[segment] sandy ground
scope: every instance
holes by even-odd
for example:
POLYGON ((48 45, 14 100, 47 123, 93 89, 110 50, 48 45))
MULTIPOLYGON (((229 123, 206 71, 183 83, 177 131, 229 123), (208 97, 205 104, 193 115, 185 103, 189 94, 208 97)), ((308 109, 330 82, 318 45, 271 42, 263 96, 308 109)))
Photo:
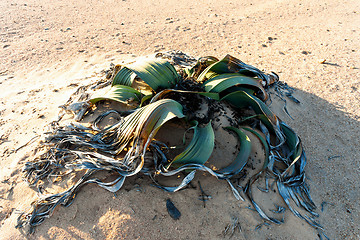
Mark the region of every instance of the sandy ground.
POLYGON ((77 86, 101 77, 98 73, 112 63, 120 63, 124 60, 161 51, 177 49, 194 56, 212 55, 219 57, 230 54, 260 68, 277 72, 281 79, 297 89, 295 96, 301 101, 301 105, 289 104, 289 111, 294 120, 286 116, 279 106, 272 109, 302 137, 308 160, 306 170, 313 199, 319 207, 320 221, 330 239, 360 239, 359 223, 360 219, 359 145, 360 127, 360 1, 310 0, 205 1, 143 0, 104 1, 82 0, 54 1, 15 0, 0 2, 0 181, 0 239, 223 239, 222 232, 233 217, 238 217, 243 232, 236 232, 232 239, 317 239, 316 231, 287 211, 285 215, 285 224, 265 226, 255 231, 255 227, 262 222, 256 213, 246 208, 250 202, 238 202, 225 183, 199 173, 196 180, 200 180, 204 189, 212 198, 204 207, 198 199, 199 189, 187 189, 174 194, 169 194, 150 186, 146 178, 130 179, 116 196, 96 186, 85 186, 71 207, 57 209, 53 216, 36 229, 35 234, 28 236, 14 228, 19 210, 25 210, 36 197, 36 193, 23 182, 21 176, 22 164, 31 159, 31 151, 36 145, 16 149, 46 129, 46 125, 57 117, 58 106, 65 102, 77 86), (170 197, 182 214, 181 220, 175 221, 166 213, 165 200, 170 197))

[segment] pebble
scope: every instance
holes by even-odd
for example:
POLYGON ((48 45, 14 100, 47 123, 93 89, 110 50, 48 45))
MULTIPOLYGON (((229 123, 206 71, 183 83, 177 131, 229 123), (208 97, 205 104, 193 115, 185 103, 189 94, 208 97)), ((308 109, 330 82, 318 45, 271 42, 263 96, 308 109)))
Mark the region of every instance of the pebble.
POLYGON ((178 220, 180 218, 181 214, 179 210, 178 210, 170 199, 167 199, 166 204, 167 210, 169 214, 174 220, 178 220))

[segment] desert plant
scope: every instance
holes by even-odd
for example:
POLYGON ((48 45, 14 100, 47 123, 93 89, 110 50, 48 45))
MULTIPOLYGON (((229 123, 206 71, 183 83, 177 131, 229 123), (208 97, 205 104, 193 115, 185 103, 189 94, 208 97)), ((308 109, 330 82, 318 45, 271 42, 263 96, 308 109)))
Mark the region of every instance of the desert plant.
POLYGON ((154 58, 136 62, 116 69, 107 92, 102 95, 91 98, 84 102, 85 109, 82 114, 92 111, 100 101, 108 100, 131 106, 131 110, 120 112, 113 109, 100 115, 90 128, 80 124, 73 124, 65 126, 58 125, 47 135, 46 142, 48 150, 33 161, 26 163, 24 169, 25 177, 31 185, 38 185, 39 181, 55 174, 74 172, 82 176, 77 183, 69 189, 61 193, 41 197, 32 203, 32 208, 29 212, 21 214, 18 219, 17 228, 29 224, 32 229, 50 216, 57 205, 67 206, 71 204, 81 186, 87 183, 94 183, 112 192, 119 191, 126 177, 142 172, 152 177, 157 187, 172 192, 178 191, 190 183, 197 171, 205 171, 216 177, 227 181, 237 199, 242 199, 240 192, 230 181, 232 177, 242 172, 249 160, 252 145, 248 134, 252 134, 262 142, 265 153, 265 161, 261 170, 251 177, 244 188, 244 192, 262 218, 267 221, 280 224, 280 220, 268 216, 255 201, 252 194, 252 186, 263 174, 268 174, 276 179, 278 191, 288 207, 295 215, 303 219, 321 232, 322 227, 315 221, 315 205, 311 199, 305 180, 305 171, 306 158, 299 138, 293 130, 276 116, 268 107, 265 102, 268 98, 268 88, 272 85, 280 86, 278 76, 274 73, 267 74, 231 56, 227 56, 220 60, 214 57, 204 57, 184 68, 178 70, 166 60, 154 58), (236 134, 239 140, 240 147, 237 155, 229 166, 215 170, 206 164, 213 150, 215 137, 212 122, 215 118, 210 108, 224 103, 238 115, 232 117, 225 129, 236 134), (194 133, 192 139, 181 153, 171 159, 166 153, 168 146, 156 140, 156 133, 167 122, 175 118, 183 119, 181 123, 194 133), (157 175, 171 176, 180 172, 186 174, 179 186, 164 186, 155 180, 157 175), (119 114, 120 120, 115 124, 101 130, 97 125, 107 114, 119 114), (114 172, 119 177, 111 182, 104 182, 94 177, 95 173, 105 170, 114 172), (151 94, 146 95, 133 88, 136 81, 142 81, 148 86, 151 94), (197 113, 202 105, 208 105, 208 110, 200 117, 197 113), (305 209, 311 216, 301 214, 296 208, 305 209))

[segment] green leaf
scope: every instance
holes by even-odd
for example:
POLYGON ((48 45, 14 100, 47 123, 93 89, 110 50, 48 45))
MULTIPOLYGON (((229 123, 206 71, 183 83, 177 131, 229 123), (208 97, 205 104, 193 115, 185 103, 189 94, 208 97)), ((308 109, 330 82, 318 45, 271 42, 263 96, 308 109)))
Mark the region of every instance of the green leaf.
POLYGON ((282 174, 283 177, 286 177, 299 175, 303 173, 306 163, 306 159, 305 154, 303 150, 300 138, 297 135, 290 127, 283 122, 281 122, 280 125, 283 132, 286 138, 286 144, 292 154, 290 157, 290 162, 288 167, 282 174))
POLYGON ((135 73, 130 69, 126 67, 122 67, 115 76, 112 83, 112 86, 117 85, 133 86, 132 85, 132 84, 136 76, 136 73, 135 73))
POLYGON ((217 93, 202 92, 194 91, 176 90, 172 89, 165 89, 155 95, 151 100, 151 102, 154 102, 160 99, 166 98, 169 94, 173 93, 188 94, 197 94, 211 98, 215 100, 219 100, 219 94, 217 93))
POLYGON ((144 96, 141 100, 140 106, 143 106, 146 101, 151 100, 154 96, 155 95, 152 94, 144 96))
POLYGON ((199 71, 205 67, 205 68, 214 63, 218 61, 220 61, 215 57, 211 56, 207 56, 205 57, 201 57, 194 66, 189 68, 185 68, 184 71, 186 73, 188 77, 197 77, 200 73, 199 71))
POLYGON ((251 143, 250 139, 247 134, 244 133, 244 132, 237 128, 233 127, 226 127, 224 128, 232 131, 236 133, 239 139, 240 143, 240 149, 238 154, 235 160, 228 166, 224 168, 217 171, 216 172, 218 173, 227 175, 228 177, 229 178, 234 175, 238 174, 245 166, 247 162, 251 152, 251 143))
POLYGON ((269 109, 265 103, 258 98, 247 93, 248 92, 242 91, 237 91, 229 94, 223 97, 221 100, 224 100, 228 102, 235 107, 241 108, 251 106, 253 109, 257 114, 261 114, 265 116, 274 124, 278 125, 278 120, 275 114, 269 109))
POLYGON ((175 86, 180 77, 175 69, 168 61, 161 59, 146 59, 141 61, 137 61, 134 63, 125 66, 118 72, 113 81, 112 85, 122 85, 131 86, 134 80, 136 74, 140 78, 154 90, 156 91, 160 88, 171 88, 175 86))
POLYGON ((264 80, 268 86, 271 82, 275 81, 275 77, 272 75, 268 75, 256 68, 250 65, 246 64, 240 60, 236 58, 229 55, 226 55, 223 59, 212 64, 203 71, 199 76, 197 80, 199 82, 201 82, 216 76, 220 74, 231 73, 237 73, 245 75, 251 77, 257 77, 262 80, 264 80))
POLYGON ((125 120, 112 128, 119 128, 117 133, 119 146, 118 153, 122 151, 125 146, 133 139, 133 146, 138 147, 137 144, 139 142, 140 152, 148 145, 159 129, 163 124, 175 117, 182 118, 184 117, 182 110, 183 108, 179 103, 173 100, 169 99, 164 99, 148 105, 144 107, 140 108, 133 113, 123 119, 125 120))
POLYGON ((283 132, 286 137, 286 143, 290 150, 294 152, 293 153, 291 156, 291 160, 295 160, 300 157, 301 153, 301 143, 299 138, 295 132, 288 126, 283 122, 281 122, 280 125, 283 132))
POLYGON ((246 127, 242 127, 242 129, 243 129, 250 132, 256 136, 260 141, 262 144, 264 148, 265 154, 265 159, 262 170, 266 169, 269 163, 269 161, 270 149, 268 144, 263 136, 253 129, 246 127))
POLYGON ((89 100, 92 104, 94 104, 99 101, 104 100, 111 100, 127 104, 130 101, 134 101, 139 102, 141 98, 141 93, 134 89, 130 87, 122 85, 115 85, 110 88, 105 94, 101 95, 94 96, 93 98, 89 100))
POLYGON ((210 122, 204 127, 198 127, 198 122, 195 121, 195 126, 191 127, 194 129, 194 133, 193 137, 191 141, 184 151, 175 157, 173 161, 170 163, 168 167, 173 164, 177 166, 192 163, 200 164, 204 164, 209 158, 213 152, 215 136, 210 122))
POLYGON ((251 95, 244 91, 236 91, 225 96, 220 100, 225 100, 235 107, 240 108, 247 107, 251 106, 255 113, 259 114, 258 118, 270 129, 274 132, 279 140, 278 146, 282 144, 285 140, 282 132, 280 128, 279 121, 275 114, 269 109, 265 103, 255 96, 251 95))
POLYGON ((141 138, 146 138, 150 136, 150 135, 154 136, 160 127, 166 122, 176 117, 181 118, 185 117, 182 111, 183 108, 180 103, 176 102, 175 100, 169 99, 164 99, 148 105, 144 107, 144 111, 142 115, 139 120, 139 124, 137 127, 137 129, 140 134, 141 138))
POLYGON ((267 99, 267 94, 261 83, 259 79, 248 77, 244 75, 236 73, 228 73, 226 74, 221 74, 206 81, 203 85, 205 87, 205 91, 208 92, 213 92, 220 93, 230 88, 235 87, 248 87, 256 89, 257 91, 261 91, 264 100, 267 99))

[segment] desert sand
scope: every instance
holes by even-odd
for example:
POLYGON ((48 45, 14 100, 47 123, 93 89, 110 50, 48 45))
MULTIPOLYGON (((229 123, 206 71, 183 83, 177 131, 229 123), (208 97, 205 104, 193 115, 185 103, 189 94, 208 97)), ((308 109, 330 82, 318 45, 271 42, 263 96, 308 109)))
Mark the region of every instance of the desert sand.
POLYGON ((37 197, 37 193, 22 180, 21 168, 25 162, 31 160, 36 143, 19 148, 30 140, 46 131, 48 124, 58 116, 59 108, 78 87, 103 77, 102 70, 109 68, 110 63, 119 64, 139 56, 175 49, 196 57, 212 55, 222 59, 227 53, 268 72, 273 71, 279 74, 280 79, 296 89, 294 96, 300 100, 300 104, 288 103, 289 112, 294 119, 289 118, 278 104, 271 107, 275 113, 296 131, 301 138, 308 158, 306 169, 307 179, 313 199, 318 207, 319 221, 324 227, 326 235, 332 239, 360 239, 360 190, 359 138, 360 134, 360 0, 340 1, 330 0, 318 1, 264 0, 252 1, 202 1, 144 0, 100 1, 83 0, 71 1, 28 0, 0 1, 0 157, 0 239, 230 239, 221 233, 234 217, 238 218, 242 230, 234 233, 231 239, 318 239, 317 232, 305 222, 297 218, 288 210, 284 215, 285 223, 281 225, 266 225, 254 230, 262 221, 257 213, 247 208, 251 203, 236 200, 225 182, 203 174, 197 174, 194 185, 200 180, 205 192, 213 197, 204 206, 198 199, 199 189, 188 189, 170 194, 151 186, 147 178, 131 178, 116 195, 94 185, 86 185, 69 208, 60 208, 31 235, 14 227, 20 210, 26 210, 37 197), (165 202, 170 197, 182 214, 180 220, 174 221, 167 212, 165 202))

